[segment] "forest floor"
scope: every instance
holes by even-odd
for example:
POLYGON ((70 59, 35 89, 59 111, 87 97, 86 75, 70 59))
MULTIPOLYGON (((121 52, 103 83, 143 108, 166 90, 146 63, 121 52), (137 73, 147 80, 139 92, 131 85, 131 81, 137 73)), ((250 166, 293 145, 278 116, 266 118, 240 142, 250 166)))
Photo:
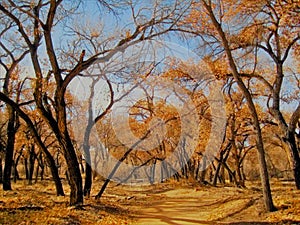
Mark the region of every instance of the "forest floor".
MULTIPOLYGON (((274 203, 278 210, 271 213, 264 212, 262 193, 258 183, 247 183, 247 188, 243 189, 230 186, 220 187, 201 186, 191 183, 179 183, 175 182, 145 186, 126 186, 110 184, 100 201, 91 197, 97 193, 97 188, 95 188, 90 198, 86 198, 83 206, 79 209, 68 206, 68 195, 64 197, 55 195, 54 185, 48 181, 39 182, 33 185, 27 185, 25 181, 19 181, 13 185, 13 191, 5 192, 0 190, 0 224, 143 224, 147 225, 156 224, 169 224, 173 225, 192 224, 286 224, 300 224, 300 191, 295 189, 293 183, 272 180, 272 191, 274 203)), ((68 193, 67 184, 64 190, 68 193)))

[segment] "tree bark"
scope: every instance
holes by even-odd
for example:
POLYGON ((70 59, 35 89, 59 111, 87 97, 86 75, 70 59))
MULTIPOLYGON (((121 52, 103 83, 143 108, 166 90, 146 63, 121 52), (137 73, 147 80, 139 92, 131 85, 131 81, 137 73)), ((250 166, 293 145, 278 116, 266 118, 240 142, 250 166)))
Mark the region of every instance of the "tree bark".
MULTIPOLYGON (((2 162, 2 156, 0 156, 0 184, 4 183, 3 182, 3 175, 2 162)), ((1 154, 1 153, 0 152, 0 154, 1 154)))
POLYGON ((3 190, 12 190, 11 183, 11 177, 13 162, 14 149, 15 139, 16 129, 15 124, 16 116, 15 112, 12 107, 8 105, 7 107, 8 109, 9 119, 7 127, 7 142, 5 150, 5 164, 3 174, 3 190))
POLYGON ((29 157, 29 161, 28 176, 28 184, 31 185, 32 183, 34 169, 34 165, 36 157, 34 150, 34 145, 32 145, 30 150, 29 157))
POLYGON ((20 180, 19 172, 18 171, 18 167, 19 161, 23 153, 22 152, 24 146, 21 147, 21 151, 18 155, 13 161, 13 180, 15 184, 17 180, 20 180))
POLYGON ((84 196, 88 196, 89 197, 92 185, 92 175, 91 160, 90 153, 90 149, 89 145, 87 149, 87 147, 84 147, 85 159, 85 179, 84 190, 83 192, 84 196))
POLYGON ((300 161, 299 150, 297 145, 295 129, 300 117, 300 103, 299 103, 297 108, 293 114, 290 120, 290 121, 286 134, 286 141, 289 147, 292 160, 293 171, 294 175, 295 183, 298 190, 300 189, 300 161))
POLYGON ((78 162, 76 153, 72 142, 68 134, 65 134, 65 135, 61 141, 64 147, 63 150, 64 150, 64 154, 66 161, 68 169, 69 178, 71 191, 70 192, 70 204, 71 206, 75 206, 83 204, 83 198, 82 179, 79 164, 78 162))

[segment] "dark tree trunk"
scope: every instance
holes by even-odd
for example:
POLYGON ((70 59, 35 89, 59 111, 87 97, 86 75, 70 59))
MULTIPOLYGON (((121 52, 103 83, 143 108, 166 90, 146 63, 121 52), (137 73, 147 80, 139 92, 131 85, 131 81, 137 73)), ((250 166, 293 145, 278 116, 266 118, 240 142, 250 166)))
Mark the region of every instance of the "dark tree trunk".
POLYGON ((283 67, 283 63, 280 59, 276 64, 277 70, 276 79, 274 83, 273 93, 273 104, 271 110, 274 116, 279 122, 279 126, 285 134, 284 139, 288 145, 291 157, 293 170, 294 174, 295 184, 298 190, 300 187, 300 176, 299 178, 300 170, 300 158, 298 149, 295 137, 295 131, 297 122, 298 123, 300 116, 300 102, 291 117, 288 125, 286 121, 280 110, 280 93, 283 81, 284 75, 283 67))
POLYGON ((298 137, 295 131, 296 130, 297 122, 299 126, 300 125, 299 121, 300 117, 300 102, 292 115, 290 121, 286 134, 286 139, 289 146, 291 157, 293 161, 293 168, 295 183, 298 190, 300 190, 300 158, 299 154, 300 154, 297 143, 297 139, 298 137))
POLYGON ((229 156, 230 151, 232 146, 231 143, 229 143, 224 150, 220 152, 220 159, 216 159, 218 162, 217 168, 215 169, 215 173, 213 177, 212 185, 215 186, 217 185, 217 180, 219 177, 219 179, 221 183, 221 179, 219 175, 221 168, 223 163, 227 163, 226 162, 229 156), (224 155, 225 153, 225 157, 224 155))
MULTIPOLYGON (((129 148, 122 157, 118 160, 108 177, 105 181, 97 195, 94 197, 97 199, 101 198, 108 184, 112 178, 115 174, 119 167, 122 163, 128 156, 138 144, 145 140, 148 136, 150 132, 151 131, 147 131, 145 135, 129 148)), ((161 175, 162 177, 164 176, 162 175, 161 175)), ((161 168, 162 170, 162 167, 161 168)))
MULTIPOLYGON (((64 97, 65 90, 60 87, 57 89, 55 94, 56 114, 57 119, 55 120, 45 109, 43 105, 39 105, 39 109, 41 113, 48 123, 54 132, 59 143, 63 151, 65 159, 67 164, 68 172, 70 183, 70 205, 75 206, 83 204, 83 197, 82 178, 80 168, 77 157, 75 149, 73 144, 68 130, 66 110, 66 105, 64 97)), ((42 104, 41 99, 35 100, 41 104, 42 104)), ((53 161, 56 171, 58 171, 54 160, 53 161)), ((47 38, 50 35, 45 34, 47 38)), ((40 98, 40 95, 35 97, 40 98)))
POLYGON ((38 162, 36 167, 35 174, 35 182, 36 184, 38 180, 39 170, 40 166, 38 162))
POLYGON ((20 178, 18 170, 18 166, 20 159, 22 155, 22 150, 24 146, 24 144, 21 148, 21 151, 13 162, 13 179, 15 184, 17 180, 20 180, 20 178))
POLYGON ((83 146, 85 161, 85 181, 84 188, 83 192, 84 196, 88 196, 89 197, 92 186, 92 172, 91 163, 90 146, 89 141, 90 143, 90 134, 94 123, 92 119, 93 115, 92 114, 92 98, 94 91, 92 88, 91 95, 89 101, 89 115, 87 127, 86 127, 84 135, 84 141, 83 146))
POLYGON ((294 174, 295 184, 297 189, 299 190, 300 188, 300 160, 299 153, 296 142, 295 136, 295 132, 293 131, 288 131, 287 134, 287 144, 289 145, 291 157, 292 159, 292 169, 294 174))
MULTIPOLYGON (((66 157, 68 169, 70 184, 71 191, 70 194, 70 205, 81 205, 83 202, 83 196, 82 183, 82 179, 79 166, 77 159, 77 157, 75 151, 66 151, 66 157)), ((69 145, 70 147, 72 146, 73 148, 73 145, 69 145)))
POLYGON ((92 174, 91 161, 89 147, 88 145, 88 149, 84 149, 85 153, 85 177, 84 192, 83 190, 84 195, 89 197, 92 185, 92 174))
POLYGON ((153 163, 151 167, 150 174, 150 184, 153 184, 155 181, 155 174, 156 176, 155 172, 156 168, 157 159, 154 159, 153 163))
POLYGON ((67 133, 62 142, 65 147, 64 148, 64 153, 66 160, 67 165, 71 191, 70 194, 70 205, 72 206, 81 205, 83 202, 83 196, 82 179, 79 164, 77 158, 77 157, 73 144, 67 133))
POLYGON ((5 150, 5 163, 3 175, 3 190, 12 190, 11 183, 11 177, 13 162, 14 149, 15 139, 16 130, 15 123, 16 118, 15 117, 15 111, 9 106, 7 106, 9 114, 9 119, 7 127, 7 142, 5 150))
POLYGON ((23 162, 24 162, 25 177, 25 178, 27 181, 29 176, 29 172, 27 158, 24 158, 23 162))
MULTIPOLYGON (((36 183, 37 181, 38 174, 39 172, 39 168, 41 168, 40 175, 40 179, 41 181, 44 180, 44 176, 45 166, 44 162, 43 155, 42 153, 39 153, 38 160, 38 165, 36 171, 36 183)), ((57 170, 57 174, 59 174, 58 169, 57 170)), ((55 164, 55 168, 56 166, 58 164, 55 164)))
POLYGON ((3 181, 3 176, 2 163, 2 157, 0 157, 0 185, 3 181))
POLYGON ((35 150, 34 145, 32 145, 30 150, 29 159, 29 165, 28 182, 30 186, 32 183, 33 174, 34 170, 35 158, 36 160, 36 155, 34 151, 35 150))
POLYGON ((194 160, 196 161, 194 162, 196 166, 195 171, 195 175, 194 176, 196 181, 199 180, 199 176, 200 166, 199 159, 198 161, 194 160))

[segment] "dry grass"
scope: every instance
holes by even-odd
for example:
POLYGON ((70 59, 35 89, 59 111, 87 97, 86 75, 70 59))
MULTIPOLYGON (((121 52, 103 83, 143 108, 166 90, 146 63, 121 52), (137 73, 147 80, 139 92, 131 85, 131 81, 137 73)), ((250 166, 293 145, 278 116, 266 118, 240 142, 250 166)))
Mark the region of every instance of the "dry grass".
MULTIPOLYGON (((93 198, 85 199, 85 203, 81 209, 77 209, 73 207, 69 207, 68 204, 69 196, 56 196, 54 186, 48 180, 43 182, 29 186, 19 183, 13 185, 14 189, 13 191, 6 192, 0 191, 0 224, 130 224, 131 219, 128 215, 128 210, 120 205, 108 200, 107 198, 103 198, 101 201, 97 201, 93 198)), ((68 188, 65 184, 65 189, 68 195, 68 188)))
MULTIPOLYGON (((300 191, 295 189, 291 182, 272 181, 272 189, 274 202, 278 210, 271 213, 264 212, 261 190, 258 183, 247 183, 247 189, 240 189, 233 187, 203 187, 189 183, 171 183, 149 186, 117 186, 111 184, 100 201, 96 201, 93 197, 86 199, 82 209, 77 209, 68 206, 68 197, 56 197, 53 184, 49 181, 43 181, 28 187, 23 181, 13 185, 14 190, 7 192, 0 191, 0 224, 148 224, 265 224, 300 224, 300 191)), ((95 195, 101 184, 97 184, 92 195, 95 195)), ((65 184, 65 190, 68 195, 68 188, 65 184)))

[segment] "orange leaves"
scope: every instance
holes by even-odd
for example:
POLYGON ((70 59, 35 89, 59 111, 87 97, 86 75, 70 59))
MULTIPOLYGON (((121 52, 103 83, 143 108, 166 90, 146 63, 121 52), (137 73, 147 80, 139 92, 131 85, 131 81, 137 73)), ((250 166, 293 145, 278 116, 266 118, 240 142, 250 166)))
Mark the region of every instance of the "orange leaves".
POLYGON ((164 72, 161 76, 165 78, 168 78, 176 82, 176 80, 184 79, 189 80, 193 78, 191 76, 186 69, 187 63, 177 59, 172 58, 174 59, 170 59, 167 66, 168 66, 168 70, 164 72))
POLYGON ((204 59, 205 61, 208 65, 212 72, 216 78, 217 79, 223 80, 227 78, 228 74, 230 74, 230 69, 227 60, 225 56, 222 57, 214 60, 210 57, 207 57, 204 59))
POLYGON ((241 22, 241 18, 242 19, 246 16, 259 12, 263 6, 266 2, 266 0, 259 1, 253 0, 238 0, 240 1, 232 0, 225 0, 227 1, 222 1, 222 2, 224 6, 224 11, 226 11, 226 13, 224 15, 224 20, 228 21, 232 21, 234 17, 234 19, 238 19, 238 22, 241 22))
POLYGON ((195 3, 189 15, 187 16, 186 17, 184 23, 185 26, 189 26, 193 31, 194 32, 198 32, 199 34, 203 34, 215 36, 219 36, 218 35, 213 25, 210 21, 209 16, 201 3, 195 3))
POLYGON ((258 21, 254 24, 250 25, 243 28, 236 34, 234 34, 229 38, 232 45, 232 48, 243 47, 254 46, 259 42, 262 40, 263 29, 264 28, 256 24, 261 22, 258 21))

